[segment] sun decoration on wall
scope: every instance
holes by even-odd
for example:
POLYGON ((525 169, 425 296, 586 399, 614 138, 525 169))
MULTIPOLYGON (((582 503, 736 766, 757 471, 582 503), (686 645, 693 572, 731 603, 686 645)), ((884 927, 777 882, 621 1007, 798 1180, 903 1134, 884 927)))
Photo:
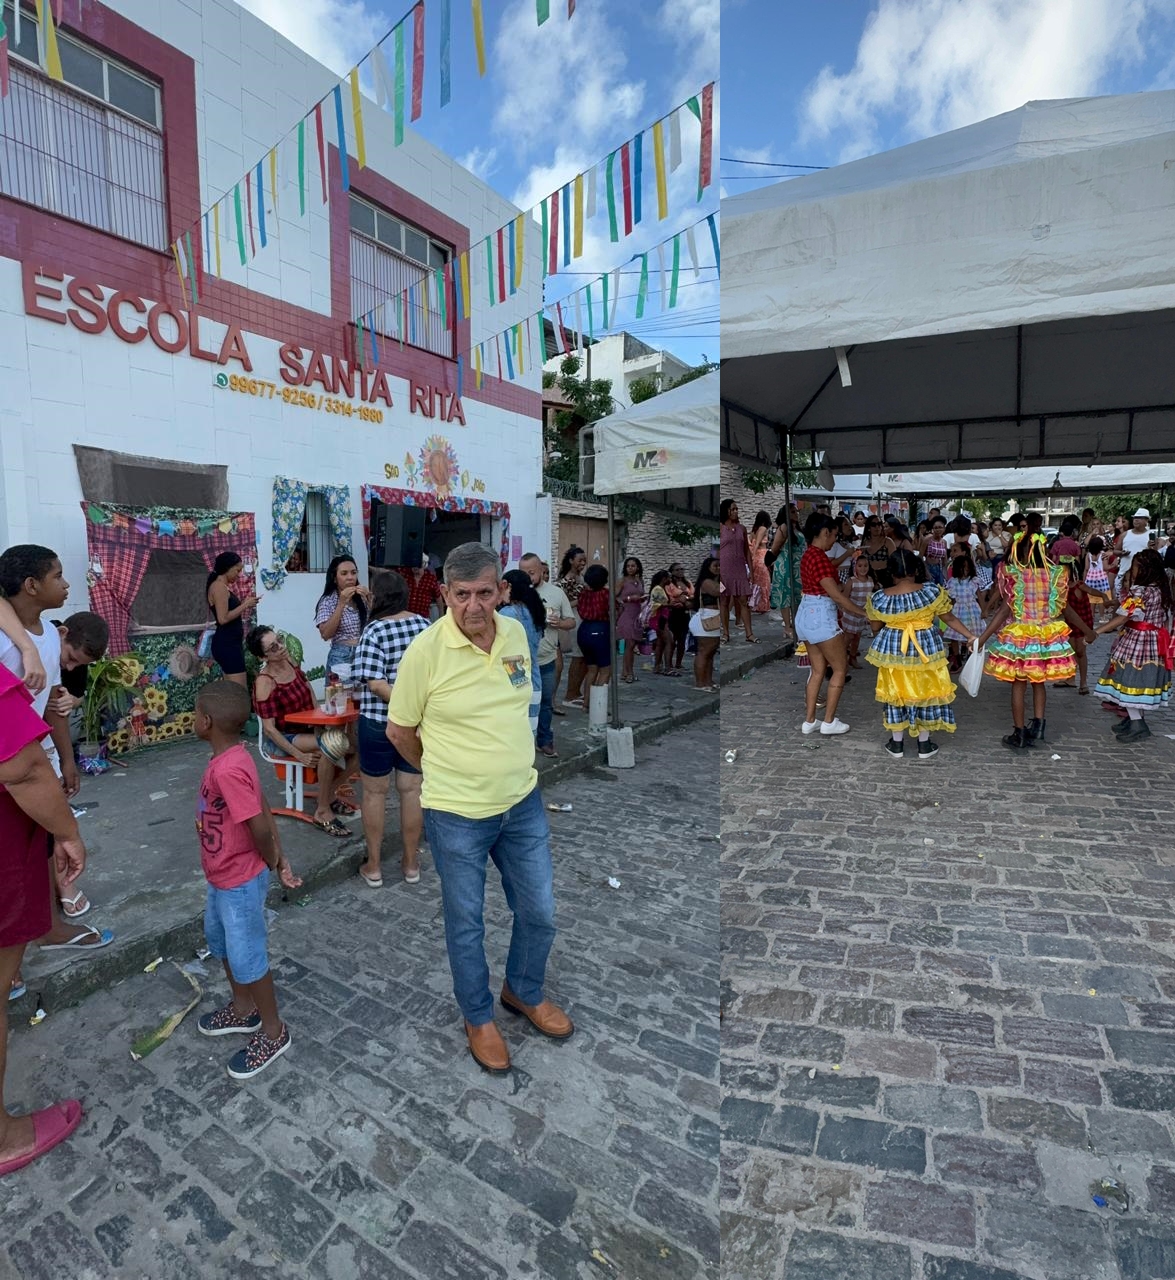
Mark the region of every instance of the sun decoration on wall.
POLYGON ((451 497, 453 488, 459 481, 461 470, 456 453, 447 439, 438 435, 432 435, 425 440, 418 455, 422 483, 440 499, 451 497))

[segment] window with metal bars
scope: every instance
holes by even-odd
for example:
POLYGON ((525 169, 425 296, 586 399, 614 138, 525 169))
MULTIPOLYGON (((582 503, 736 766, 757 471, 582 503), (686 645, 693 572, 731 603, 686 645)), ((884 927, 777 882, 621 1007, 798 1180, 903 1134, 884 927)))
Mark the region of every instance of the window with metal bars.
POLYGON ((325 573, 334 554, 334 539, 330 527, 327 505, 324 495, 313 490, 308 493, 299 538, 286 565, 287 572, 325 573))
POLYGON ((2 0, 11 58, 9 95, 0 101, 0 193, 159 251, 167 246, 161 98, 157 84, 62 31, 57 37, 64 83, 49 79, 41 69, 41 28, 34 15, 22 7, 20 37, 16 37, 12 0, 2 0))
MULTIPOLYGON (((352 194, 350 198, 351 306, 354 317, 376 312, 378 333, 398 339, 403 322, 403 292, 449 262, 452 249, 399 218, 352 194)), ((454 350, 454 316, 446 313, 446 323, 442 323, 433 286, 431 292, 432 306, 426 306, 423 299, 410 308, 404 341, 439 355, 452 357, 454 350)))

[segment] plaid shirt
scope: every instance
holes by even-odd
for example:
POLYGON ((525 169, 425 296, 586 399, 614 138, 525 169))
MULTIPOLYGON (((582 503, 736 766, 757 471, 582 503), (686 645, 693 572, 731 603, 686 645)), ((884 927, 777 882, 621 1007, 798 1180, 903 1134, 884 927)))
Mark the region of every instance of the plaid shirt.
POLYGON ((260 719, 273 719, 278 730, 284 734, 304 732, 304 727, 288 727, 285 718, 289 713, 315 709, 316 703, 313 692, 301 668, 296 668, 293 679, 283 684, 275 681, 269 697, 263 701, 254 698, 255 711, 260 719))
POLYGON ((427 568, 422 571, 418 581, 416 571, 409 567, 399 566, 396 571, 404 578, 409 590, 408 610, 426 619, 430 617, 430 609, 433 603, 442 603, 442 598, 439 581, 434 573, 427 568))
POLYGON ((428 621, 418 615, 404 618, 384 618, 368 624, 356 648, 352 668, 352 679, 361 683, 360 702, 360 714, 382 725, 387 719, 387 704, 368 688, 367 681, 375 679, 386 681, 389 685, 394 683, 399 663, 412 640, 430 627, 428 621))

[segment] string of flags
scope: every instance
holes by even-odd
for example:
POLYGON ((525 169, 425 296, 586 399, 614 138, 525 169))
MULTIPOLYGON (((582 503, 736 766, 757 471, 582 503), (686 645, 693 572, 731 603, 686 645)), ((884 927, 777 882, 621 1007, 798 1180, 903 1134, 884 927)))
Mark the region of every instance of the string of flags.
MULTIPOLYGON (((621 267, 617 267, 456 355, 456 395, 461 397, 467 372, 479 390, 495 369, 497 378, 513 381, 525 374, 526 368, 558 354, 567 354, 615 328, 620 294, 621 267), (550 321, 554 336, 554 350, 547 349, 546 322, 550 321), (569 321, 575 328, 568 334, 569 321)), ((414 344, 418 333, 435 313, 446 325, 447 307, 445 283, 439 270, 424 277, 392 301, 383 301, 355 321, 357 363, 363 368, 379 366, 382 343, 414 344)), ((685 254, 693 277, 698 278, 702 269, 698 240, 704 226, 708 234, 714 267, 720 276, 720 241, 716 214, 712 213, 647 250, 632 256, 624 265, 640 262, 639 282, 635 306, 636 318, 643 318, 649 302, 651 277, 650 256, 654 256, 662 311, 677 309, 685 254)))
MULTIPOLYGON (((539 234, 543 253, 543 279, 582 257, 585 226, 607 209, 610 241, 614 243, 630 235, 643 220, 644 142, 648 137, 652 149, 658 222, 669 217, 668 176, 682 165, 681 129, 683 112, 695 116, 699 124, 698 200, 712 183, 713 81, 668 114, 638 132, 589 169, 577 175, 526 213, 520 213, 431 273, 439 303, 437 309, 446 325, 450 305, 457 319, 471 318, 473 267, 484 259, 486 295, 491 308, 506 301, 522 287, 527 235, 539 234), (597 199, 601 180, 604 188, 604 202, 597 199)), ((380 304, 400 305, 409 294, 420 295, 421 282, 382 297, 380 304)), ((365 318, 355 317, 357 327, 365 318)))
MULTIPOLYGON (((366 167, 366 144, 360 75, 366 67, 375 86, 377 105, 393 117, 395 146, 403 145, 405 122, 418 120, 424 108, 426 0, 417 0, 399 20, 313 108, 185 231, 170 247, 186 302, 197 305, 206 272, 222 275, 221 221, 226 241, 235 248, 242 267, 267 245, 271 228, 266 217, 277 220, 279 152, 296 153, 299 218, 306 215, 308 183, 307 148, 316 149, 322 204, 329 204, 327 141, 337 144, 342 190, 349 191, 351 184, 351 155, 360 168, 366 167)), ((451 100, 453 0, 428 0, 428 6, 439 11, 440 32, 437 74, 441 108, 451 100)), ((486 74, 486 57, 483 0, 469 0, 479 77, 486 74)), ((550 3, 537 0, 536 18, 540 26, 550 19, 550 3)), ((576 0, 567 0, 567 18, 574 16, 576 0)))
MULTIPOLYGON (((38 43, 38 57, 42 70, 52 79, 64 83, 64 78, 57 37, 57 27, 61 24, 63 13, 63 0, 35 0, 37 28, 43 33, 38 43)), ((7 97, 10 89, 9 56, 9 35, 4 18, 4 6, 0 1, 0 99, 7 97)), ((23 16, 20 0, 14 0, 12 7, 12 38, 18 48, 21 42, 23 16)), ((80 20, 82 0, 76 0, 78 15, 80 20)))

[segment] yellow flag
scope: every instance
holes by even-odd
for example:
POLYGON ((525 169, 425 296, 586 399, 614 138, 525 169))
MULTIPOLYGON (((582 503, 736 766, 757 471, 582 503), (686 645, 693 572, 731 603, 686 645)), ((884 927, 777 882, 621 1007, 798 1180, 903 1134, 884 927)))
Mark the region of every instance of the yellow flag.
POLYGON ((526 215, 521 214, 516 218, 515 231, 515 242, 514 285, 516 289, 521 287, 523 276, 524 243, 526 215))
POLYGON ((466 252, 461 254, 459 266, 461 275, 463 319, 469 319, 471 312, 469 254, 466 252))
POLYGON ((58 81, 64 80, 60 58, 56 30, 51 10, 51 5, 44 0, 36 0, 37 17, 44 30, 45 62, 45 70, 50 77, 58 81))
POLYGON ((357 66, 351 70, 349 77, 356 146, 356 157, 360 167, 366 167, 365 142, 359 86, 358 70, 357 66))
POLYGON ((573 258, 579 258, 583 252, 584 183, 582 174, 577 174, 574 181, 574 223, 573 246, 573 258))
POLYGON ((276 146, 269 151, 269 175, 271 200, 275 216, 277 213, 278 204, 277 185, 277 153, 276 146))
POLYGON ((662 220, 666 218, 668 214, 664 135, 662 122, 658 121, 654 124, 652 132, 655 157, 655 166, 658 219, 662 220))
POLYGON ((486 63, 484 25, 482 6, 482 0, 472 0, 473 33, 476 47, 479 76, 484 77, 486 70, 486 63))

